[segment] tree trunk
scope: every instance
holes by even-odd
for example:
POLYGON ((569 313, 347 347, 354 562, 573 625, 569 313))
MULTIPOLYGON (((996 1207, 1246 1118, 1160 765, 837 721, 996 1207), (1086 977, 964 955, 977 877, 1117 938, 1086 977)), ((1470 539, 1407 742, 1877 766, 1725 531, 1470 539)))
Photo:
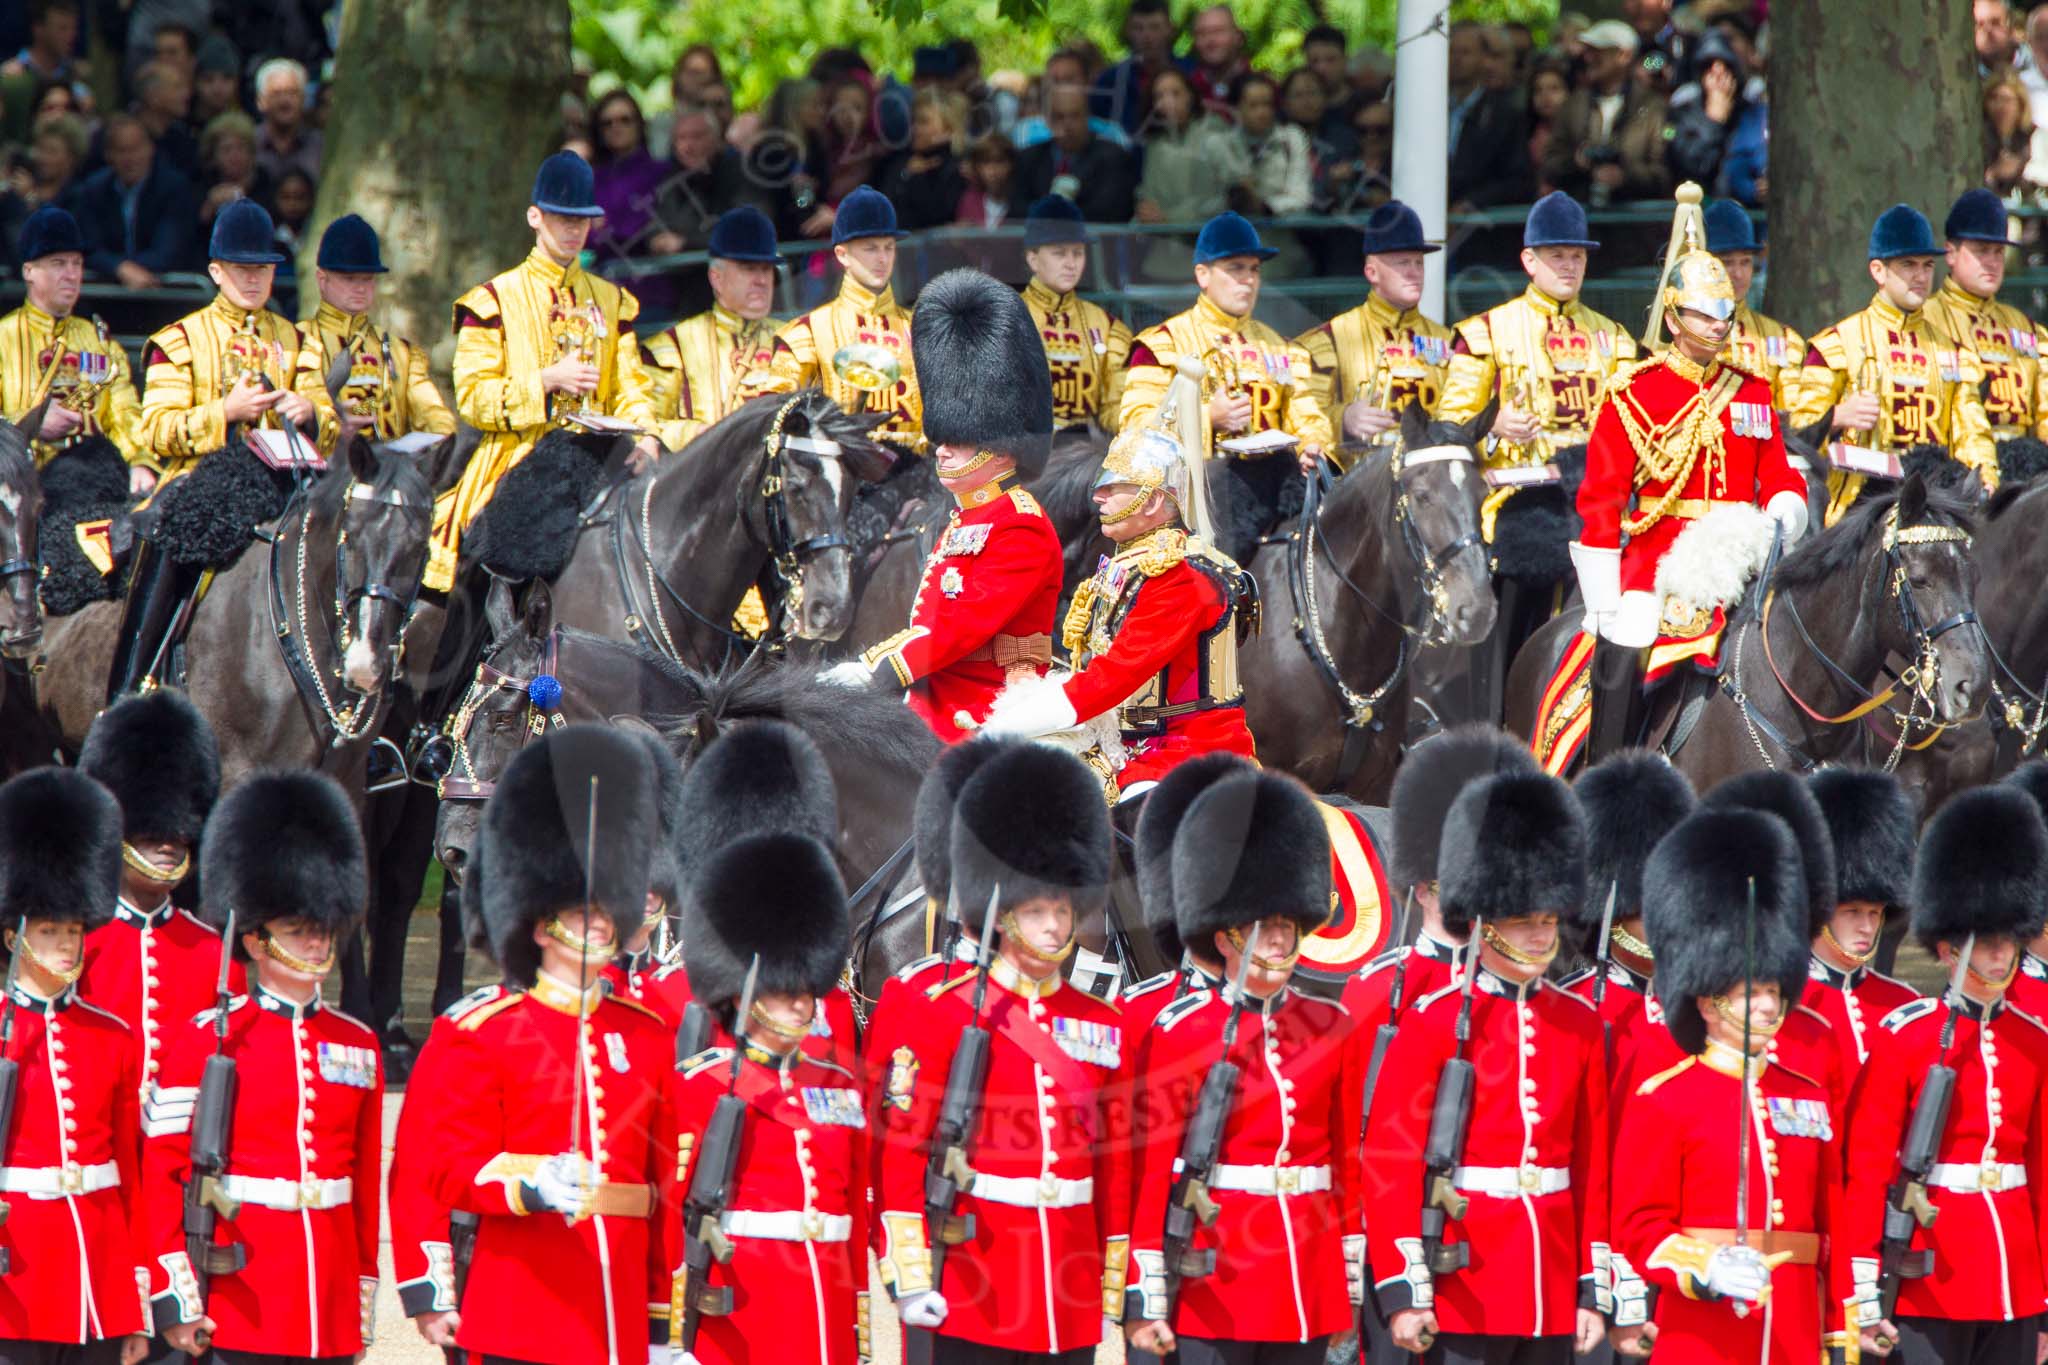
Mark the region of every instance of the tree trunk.
POLYGON ((535 168, 560 140, 560 101, 569 73, 569 6, 561 0, 349 0, 339 42, 317 209, 299 261, 302 278, 312 281, 319 233, 334 218, 357 212, 379 232, 388 273, 380 283, 378 313, 384 327, 430 347, 436 371, 445 378, 452 358, 451 303, 460 293, 518 262, 532 245, 524 217, 535 168))
POLYGON ((1774 8, 1770 74, 1769 271, 1766 311, 1811 334, 1866 304, 1873 290, 1866 269, 1868 232, 1876 217, 1894 202, 1912 204, 1930 217, 1938 240, 1948 206, 1962 190, 1982 182, 1981 113, 1969 6, 1923 0, 1805 0, 1774 8))

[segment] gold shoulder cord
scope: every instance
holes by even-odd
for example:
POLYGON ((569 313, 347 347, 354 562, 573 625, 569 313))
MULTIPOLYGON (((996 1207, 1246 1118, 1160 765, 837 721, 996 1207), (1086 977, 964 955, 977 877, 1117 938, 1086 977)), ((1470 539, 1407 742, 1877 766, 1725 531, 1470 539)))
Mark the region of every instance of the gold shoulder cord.
POLYGON ((1622 517, 1622 527, 1632 538, 1658 523, 1681 496, 1703 452, 1708 456, 1710 470, 1726 456, 1719 417, 1740 381, 1736 373, 1725 369, 1711 390, 1701 388, 1669 421, 1661 425, 1650 422, 1633 395, 1625 390, 1615 393, 1614 408, 1635 453, 1634 486, 1639 489, 1652 480, 1666 484, 1664 493, 1637 517, 1622 517))

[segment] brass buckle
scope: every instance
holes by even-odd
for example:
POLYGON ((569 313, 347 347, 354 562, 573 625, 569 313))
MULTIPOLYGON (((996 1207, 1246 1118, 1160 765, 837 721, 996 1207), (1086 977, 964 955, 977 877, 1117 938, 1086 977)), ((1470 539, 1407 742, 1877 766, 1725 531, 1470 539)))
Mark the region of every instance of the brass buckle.
POLYGON ((85 1191, 84 1169, 80 1164, 74 1161, 67 1161, 58 1169, 57 1188, 59 1195, 69 1196, 82 1195, 85 1191))
POLYGON ((825 1229, 823 1215, 815 1210, 807 1210, 803 1215, 802 1223, 805 1240, 815 1242, 823 1239, 825 1229))
POLYGON ((1979 1178, 1979 1189, 1987 1191, 1996 1191, 2003 1184, 2003 1174, 1996 1163, 1987 1162, 1980 1165, 1979 1178))
POLYGON ((1534 1165, 1525 1163, 1518 1168, 1517 1178, 1520 1189, 1525 1193, 1535 1193, 1541 1188, 1541 1170, 1534 1165))
POLYGON ((323 1182, 319 1178, 309 1176, 297 1182, 296 1199, 297 1207, 302 1210, 318 1209, 321 1205, 321 1186, 323 1182))
POLYGON ((1052 1206, 1057 1200, 1059 1195, 1059 1179, 1055 1176, 1048 1174, 1041 1178, 1038 1191, 1041 1204, 1048 1207, 1052 1206))
POLYGON ((1299 1194, 1301 1179, 1300 1169, 1292 1167, 1275 1167, 1275 1183, 1277 1192, 1284 1195, 1299 1194))

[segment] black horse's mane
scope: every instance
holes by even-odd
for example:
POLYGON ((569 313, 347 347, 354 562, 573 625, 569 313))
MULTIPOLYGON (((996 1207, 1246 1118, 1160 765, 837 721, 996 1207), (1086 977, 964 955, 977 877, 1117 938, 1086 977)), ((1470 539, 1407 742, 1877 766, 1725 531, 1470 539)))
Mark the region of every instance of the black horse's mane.
POLYGON ((864 479, 877 479, 896 459, 894 453, 872 438, 871 431, 887 417, 885 413, 849 414, 817 387, 808 387, 794 394, 763 394, 749 400, 688 443, 688 447, 704 446, 704 458, 735 459, 746 451, 713 450, 740 441, 744 431, 744 444, 753 445, 759 438, 750 428, 753 420, 767 415, 794 397, 797 403, 792 415, 801 415, 816 435, 838 442, 849 459, 849 468, 864 479))
MULTIPOLYGON (((1812 537, 1785 557, 1776 569, 1775 587, 1809 587, 1853 571, 1865 548, 1877 534, 1877 523, 1898 504, 1901 489, 1896 487, 1882 493, 1865 495, 1833 526, 1812 537)), ((1935 525, 1973 529, 1975 522, 1970 505, 1953 493, 1930 487, 1926 491, 1924 509, 1910 525, 1935 525)))
POLYGON ((1079 448, 1079 453, 1064 459, 1055 459, 1038 478, 1029 484, 1030 491, 1057 528, 1077 525, 1094 520, 1093 488, 1107 452, 1079 448))
MULTIPOLYGON (((432 509, 432 493, 426 476, 414 459, 394 455, 376 456, 376 472, 368 485, 373 493, 394 493, 405 497, 407 507, 432 509)), ((310 491, 310 497, 323 514, 333 514, 343 510, 337 506, 354 478, 345 452, 337 451, 330 460, 327 469, 310 491)))

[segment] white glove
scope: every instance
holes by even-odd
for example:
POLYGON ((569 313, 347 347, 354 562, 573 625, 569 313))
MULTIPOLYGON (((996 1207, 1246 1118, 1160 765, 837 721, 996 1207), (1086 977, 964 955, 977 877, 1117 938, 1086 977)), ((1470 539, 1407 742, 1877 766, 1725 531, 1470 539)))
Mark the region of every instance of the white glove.
POLYGON ((1770 1270, 1762 1253, 1750 1246, 1725 1245, 1717 1248, 1710 1256, 1707 1264, 1704 1286, 1715 1295, 1755 1304, 1764 1298, 1770 1282, 1770 1270))
POLYGON ((1804 495, 1788 491, 1778 492, 1769 499, 1765 511, 1783 527, 1786 549, 1798 542, 1807 528, 1809 521, 1809 509, 1804 495))
POLYGON ((1584 629, 1589 633, 1595 633, 1620 610, 1621 592, 1619 577, 1620 550, 1587 546, 1575 541, 1568 544, 1568 552, 1576 573, 1586 619, 1584 629))
POLYGON ((818 675, 820 681, 831 685, 852 688, 867 688, 873 683, 874 671, 866 664, 857 658, 839 662, 818 675))
POLYGON ((1358 1307, 1364 1304, 1366 1239, 1364 1234, 1347 1234, 1342 1239, 1348 1299, 1352 1306, 1358 1307))
POLYGON ((1042 676, 1023 676, 1009 683, 995 699, 980 728, 981 735, 1035 738, 1071 730, 1079 724, 1076 712, 1063 687, 1072 675, 1065 673, 1050 673, 1042 676))
POLYGON ((589 1160, 581 1155, 563 1153, 544 1159, 531 1184, 543 1208, 572 1217, 579 1215, 584 1204, 599 1183, 599 1171, 589 1160))
POLYGON ((899 1317, 905 1326, 935 1330, 942 1325, 948 1314, 948 1305, 942 1295, 935 1291, 928 1290, 901 1301, 898 1306, 899 1317))

